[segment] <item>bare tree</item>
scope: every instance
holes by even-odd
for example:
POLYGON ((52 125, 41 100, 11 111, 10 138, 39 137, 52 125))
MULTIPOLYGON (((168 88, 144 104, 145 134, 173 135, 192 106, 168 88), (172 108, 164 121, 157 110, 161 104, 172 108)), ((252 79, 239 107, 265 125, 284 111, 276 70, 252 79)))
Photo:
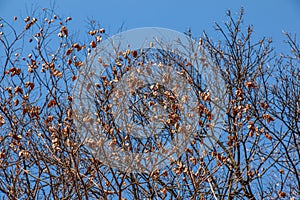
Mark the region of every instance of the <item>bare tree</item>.
MULTIPOLYGON (((299 143, 300 89, 299 84, 300 76, 299 67, 300 53, 298 44, 291 34, 286 34, 291 53, 275 55, 271 39, 263 38, 257 42, 253 40, 253 26, 246 27, 243 23, 243 8, 236 18, 228 11, 228 21, 223 25, 215 24, 216 30, 221 36, 222 40, 214 42, 205 32, 202 38, 197 39, 197 46, 190 45, 189 49, 197 49, 209 57, 178 56, 170 51, 163 51, 147 49, 122 52, 111 58, 112 63, 105 63, 97 56, 105 36, 105 29, 92 20, 85 36, 87 41, 75 39, 68 26, 72 18, 61 19, 52 9, 44 9, 23 19, 14 18, 12 22, 0 19, 0 66, 0 197, 4 199, 245 199, 276 199, 285 198, 296 199, 300 197, 300 156, 299 143), (105 65, 107 69, 98 81, 95 102, 98 117, 97 121, 111 145, 119 146, 126 152, 149 152, 159 150, 176 136, 185 119, 180 108, 181 104, 171 90, 157 84, 143 86, 131 92, 132 107, 130 116, 135 123, 143 125, 151 122, 149 114, 155 104, 166 108, 166 120, 158 137, 143 138, 135 137, 119 129, 114 118, 111 95, 117 87, 117 83, 133 69, 143 66, 152 59, 171 68, 194 89, 197 102, 198 131, 190 133, 191 139, 181 155, 175 160, 170 160, 168 165, 155 170, 140 172, 121 170, 99 159, 99 155, 92 153, 88 144, 83 142, 74 120, 73 94, 74 86, 83 68, 95 63, 105 65), (202 150, 213 124, 212 109, 215 101, 210 98, 212 91, 208 90, 192 60, 202 66, 211 65, 225 85, 225 95, 223 100, 224 122, 221 127, 219 138, 212 138, 216 144, 211 148, 202 150), (20 23, 24 28, 19 31, 20 23)), ((96 145, 93 140, 90 145, 96 145)))

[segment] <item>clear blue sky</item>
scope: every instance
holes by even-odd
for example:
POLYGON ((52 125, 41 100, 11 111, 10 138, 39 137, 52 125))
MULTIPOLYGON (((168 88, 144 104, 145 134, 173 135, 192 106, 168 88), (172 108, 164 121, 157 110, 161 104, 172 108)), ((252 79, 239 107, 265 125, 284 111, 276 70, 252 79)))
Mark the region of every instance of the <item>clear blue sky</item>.
POLYGON ((168 28, 183 32, 190 26, 194 36, 200 36, 205 29, 209 34, 212 34, 213 26, 214 21, 221 22, 227 20, 225 12, 228 8, 235 14, 243 5, 245 9, 245 24, 253 24, 255 29, 255 34, 259 37, 263 36, 272 37, 276 47, 283 48, 281 43, 284 39, 282 31, 287 31, 300 34, 300 0, 233 0, 229 1, 223 0, 186 0, 182 1, 176 0, 122 0, 60 0, 56 1, 52 0, 0 0, 0 17, 7 19, 12 19, 14 15, 20 15, 25 16, 36 8, 49 7, 54 4, 58 14, 65 16, 72 16, 74 20, 71 24, 78 30, 85 30, 88 18, 101 22, 110 35, 117 33, 119 28, 123 25, 123 30, 141 27, 154 26, 168 28))

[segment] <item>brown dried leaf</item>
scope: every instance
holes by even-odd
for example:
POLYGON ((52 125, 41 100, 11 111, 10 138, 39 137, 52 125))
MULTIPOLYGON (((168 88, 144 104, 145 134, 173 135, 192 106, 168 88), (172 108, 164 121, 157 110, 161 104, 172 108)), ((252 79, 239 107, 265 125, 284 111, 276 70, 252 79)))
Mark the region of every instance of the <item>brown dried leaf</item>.
POLYGON ((134 50, 132 51, 131 52, 132 55, 135 59, 137 56, 137 52, 138 51, 134 50))
POLYGON ((48 103, 48 107, 52 107, 56 105, 56 101, 53 99, 48 103))
POLYGON ((167 189, 166 188, 162 188, 161 191, 165 196, 167 193, 167 189))
POLYGON ((90 44, 91 47, 94 48, 97 46, 96 42, 94 41, 93 40, 90 44))
POLYGON ((249 81, 250 82, 247 82, 245 83, 246 87, 251 88, 255 88, 256 86, 254 83, 249 81))
POLYGON ((14 92, 17 94, 18 93, 23 94, 23 91, 21 87, 18 86, 14 88, 14 92))
POLYGON ((60 32, 61 33, 65 35, 67 38, 68 36, 68 29, 64 26, 62 26, 60 32))
POLYGON ((285 192, 279 191, 278 194, 280 198, 285 198, 287 195, 285 192))
POLYGON ((267 133, 265 133, 266 138, 270 140, 272 140, 273 139, 271 135, 267 133))
POLYGON ((73 64, 77 67, 81 67, 83 64, 83 62, 79 61, 78 61, 73 64))
POLYGON ((5 120, 3 116, 1 114, 0 117, 0 128, 4 123, 5 125, 5 120))
POLYGON ((105 29, 103 28, 102 27, 99 31, 101 32, 99 33, 105 33, 105 29))
POLYGON ((70 48, 68 50, 67 48, 66 54, 67 56, 71 54, 73 50, 74 49, 70 48))

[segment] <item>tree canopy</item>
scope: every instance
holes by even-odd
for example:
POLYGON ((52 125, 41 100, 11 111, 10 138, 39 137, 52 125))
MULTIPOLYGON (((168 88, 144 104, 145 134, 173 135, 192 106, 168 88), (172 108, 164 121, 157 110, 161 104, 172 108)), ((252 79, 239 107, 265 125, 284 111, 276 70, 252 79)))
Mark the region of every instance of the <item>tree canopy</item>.
MULTIPOLYGON (((300 49, 295 36, 286 32, 286 43, 290 48, 290 52, 279 52, 273 47, 271 38, 252 39, 254 27, 245 25, 243 21, 243 8, 237 16, 227 12, 227 21, 223 24, 215 23, 215 30, 220 36, 219 41, 212 38, 204 31, 202 38, 194 38, 192 32, 188 35, 198 46, 189 46, 188 50, 195 49, 201 53, 181 57, 171 51, 151 51, 151 47, 146 51, 128 48, 126 52, 116 52, 117 57, 107 57, 111 62, 107 63, 99 56, 103 42, 108 38, 104 28, 94 21, 89 22, 90 29, 85 31, 83 39, 77 39, 76 34, 69 30, 70 17, 63 19, 51 9, 44 9, 22 19, 15 17, 12 22, 0 19, 0 197, 6 199, 246 199, 298 199, 300 195, 300 68, 300 49), (188 134, 190 139, 181 153, 176 159, 169 159, 168 164, 156 169, 141 171, 127 171, 108 164, 90 149, 92 145, 102 145, 98 137, 89 143, 83 141, 79 130, 86 128, 84 124, 78 125, 78 121, 86 122, 84 117, 79 118, 74 108, 74 88, 85 69, 95 64, 104 66, 106 70, 99 78, 93 94, 95 99, 96 122, 105 136, 111 147, 117 146, 126 152, 150 152, 161 151, 162 147, 178 136, 187 117, 181 108, 183 100, 179 101, 172 88, 153 83, 140 86, 121 85, 117 86, 122 77, 130 77, 132 70, 152 70, 146 63, 156 62, 166 74, 174 73, 178 74, 176 82, 181 78, 194 93, 196 101, 197 127, 190 132, 188 128, 184 133, 188 134), (140 126, 151 124, 150 113, 154 110, 154 105, 159 105, 167 113, 158 133, 148 138, 134 137, 120 128, 117 124, 111 96, 116 91, 123 96, 122 89, 129 87, 127 99, 134 105, 128 111, 132 121, 140 126), (204 66, 212 66, 220 81, 224 84, 221 108, 223 117, 222 125, 218 129, 218 137, 213 137, 214 145, 209 148, 204 148, 216 114, 212 114, 215 100, 211 98, 212 90, 207 89, 202 74, 197 72, 195 63, 204 66), (20 23, 23 28, 19 31, 20 23)), ((139 77, 133 77, 132 84, 138 84, 139 77)), ((83 89, 89 91, 87 83, 83 89)), ((162 72, 162 79, 167 78, 162 72)), ((186 99, 192 98, 186 94, 186 99)))

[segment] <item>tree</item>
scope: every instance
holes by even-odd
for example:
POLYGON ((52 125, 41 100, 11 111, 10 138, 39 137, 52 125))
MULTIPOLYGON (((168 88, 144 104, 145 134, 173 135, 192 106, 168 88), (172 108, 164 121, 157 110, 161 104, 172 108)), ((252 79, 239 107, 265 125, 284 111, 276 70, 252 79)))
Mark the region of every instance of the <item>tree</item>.
MULTIPOLYGON (((299 143, 300 89, 299 85, 300 75, 299 69, 300 53, 296 39, 287 33, 287 43, 291 49, 291 53, 275 55, 271 39, 265 38, 253 42, 253 26, 246 27, 243 23, 243 8, 236 19, 228 10, 228 21, 223 25, 215 24, 217 32, 222 36, 222 40, 215 42, 204 32, 203 37, 195 40, 199 41, 198 48, 210 58, 197 57, 196 61, 203 65, 212 65, 225 85, 224 123, 219 137, 212 148, 202 151, 213 121, 212 110, 214 101, 191 61, 191 57, 181 57, 168 51, 148 51, 164 66, 173 66, 196 92, 199 131, 191 134, 191 140, 182 155, 168 165, 158 169, 144 172, 123 171, 104 162, 91 152, 88 145, 81 140, 74 118, 74 101, 73 90, 80 71, 91 64, 89 58, 106 65, 97 56, 105 34, 105 29, 92 20, 87 36, 88 42, 75 39, 68 27, 72 17, 61 19, 52 9, 45 9, 25 18, 24 22, 16 17, 12 23, 1 18, 0 37, 1 46, 0 91, 0 197, 11 199, 245 199, 260 199, 299 198, 300 194, 300 154, 299 143), (23 29, 17 31, 17 23, 23 23, 23 29)), ((95 103, 98 110, 99 122, 111 144, 120 146, 127 151, 154 151, 160 149, 160 144, 172 140, 182 125, 183 115, 180 111, 177 99, 172 96, 172 92, 162 86, 148 85, 133 91, 132 95, 139 104, 131 110, 137 123, 144 124, 149 123, 148 112, 153 104, 165 106, 168 114, 163 130, 164 140, 153 139, 149 140, 128 136, 119 130, 115 123, 112 110, 109 102, 116 83, 131 69, 143 64, 144 59, 149 59, 143 51, 137 51, 133 49, 115 58, 106 66, 107 70, 99 82, 95 103)))

